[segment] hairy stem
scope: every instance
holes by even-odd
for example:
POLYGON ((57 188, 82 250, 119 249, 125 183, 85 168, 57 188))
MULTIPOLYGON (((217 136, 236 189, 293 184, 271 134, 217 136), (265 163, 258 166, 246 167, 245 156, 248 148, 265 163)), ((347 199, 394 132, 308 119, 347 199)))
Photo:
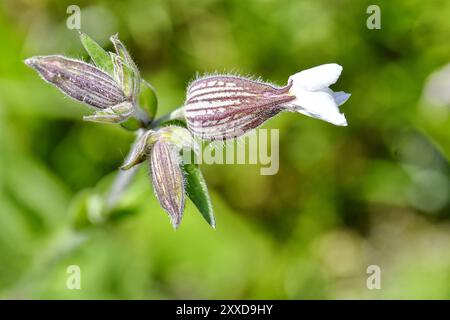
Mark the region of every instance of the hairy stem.
POLYGON ((166 121, 177 119, 183 119, 184 117, 184 109, 183 107, 179 107, 173 111, 162 116, 154 121, 150 124, 150 128, 153 129, 157 127, 161 124, 166 121))

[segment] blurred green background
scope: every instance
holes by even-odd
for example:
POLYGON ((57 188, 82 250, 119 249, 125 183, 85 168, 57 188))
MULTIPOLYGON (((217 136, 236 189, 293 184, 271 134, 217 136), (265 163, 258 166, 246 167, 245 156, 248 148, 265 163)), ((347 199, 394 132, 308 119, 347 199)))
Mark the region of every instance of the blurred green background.
POLYGON ((4 299, 76 299, 107 298, 142 299, 191 298, 210 299, 295 299, 450 298, 450 41, 450 1, 376 1, 381 9, 381 30, 369 30, 366 26, 368 1, 199 0, 60 1, 33 0, 1 0, 0 13, 0 297, 4 299), (23 64, 23 59, 35 55, 60 54, 87 59, 75 31, 66 29, 67 7, 73 3, 81 6, 81 29, 110 50, 109 36, 117 32, 133 55, 144 76, 158 90, 160 116, 183 103, 185 87, 197 72, 232 71, 259 76, 282 86, 297 71, 332 61, 344 65, 344 72, 334 88, 353 93, 343 108, 350 126, 338 127, 300 115, 284 113, 267 123, 264 128, 280 128, 280 171, 275 176, 261 176, 258 165, 203 165, 203 169, 212 196, 218 229, 211 229, 189 201, 180 230, 174 232, 164 211, 156 204, 146 167, 142 169, 122 200, 123 217, 75 232, 69 229, 79 199, 103 189, 121 163, 134 136, 120 127, 81 122, 81 118, 89 109, 65 97, 23 64), (374 264, 381 267, 381 290, 366 289, 367 267, 374 264), (81 290, 66 289, 67 269, 71 264, 81 267, 81 290))

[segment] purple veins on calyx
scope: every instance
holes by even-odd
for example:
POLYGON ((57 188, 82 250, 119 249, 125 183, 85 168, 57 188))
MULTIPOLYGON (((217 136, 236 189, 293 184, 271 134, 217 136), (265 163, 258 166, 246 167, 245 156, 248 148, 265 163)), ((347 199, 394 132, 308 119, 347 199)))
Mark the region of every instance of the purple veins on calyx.
POLYGON ((184 179, 183 173, 180 164, 181 160, 177 150, 169 143, 163 140, 157 140, 152 148, 150 162, 151 174, 154 191, 159 202, 162 208, 168 213, 174 228, 178 228, 182 218, 185 202, 184 179))
POLYGON ((99 109, 106 109, 128 100, 123 91, 114 79, 108 74, 96 67, 87 63, 73 59, 69 59, 59 55, 51 55, 49 56, 33 57, 25 60, 25 63, 36 70, 44 80, 53 85, 69 96, 92 107, 99 109))
POLYGON ((259 126, 282 111, 296 112, 331 123, 338 126, 347 126, 346 116, 341 112, 339 107, 349 99, 350 94, 343 91, 336 92, 329 88, 340 78, 343 67, 335 63, 329 63, 298 72, 289 77, 287 86, 279 87, 263 82, 236 76, 221 75, 204 77, 196 80, 188 87, 184 110, 188 128, 195 136, 208 140, 224 140, 238 137, 259 126))
POLYGON ((237 137, 259 126, 283 110, 280 105, 296 99, 288 93, 292 84, 282 87, 277 87, 269 84, 234 76, 210 76, 196 80, 188 87, 185 105, 185 114, 188 127, 193 134, 208 140, 222 140, 237 137))

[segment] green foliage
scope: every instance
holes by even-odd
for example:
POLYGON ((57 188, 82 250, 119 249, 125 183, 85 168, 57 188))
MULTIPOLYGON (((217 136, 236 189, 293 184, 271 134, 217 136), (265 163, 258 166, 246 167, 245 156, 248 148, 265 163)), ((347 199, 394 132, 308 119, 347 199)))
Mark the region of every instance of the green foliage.
POLYGON ((145 112, 149 119, 149 121, 152 121, 156 115, 158 103, 156 93, 154 89, 149 83, 142 79, 140 88, 139 105, 145 112))
POLYGON ((190 198, 204 218, 212 227, 215 227, 215 220, 211 201, 207 187, 206 183, 201 172, 197 164, 192 163, 188 163, 183 165, 183 169, 185 173, 186 185, 186 191, 189 198, 190 198))
POLYGON ((114 69, 113 62, 108 52, 107 52, 96 42, 85 33, 80 32, 80 39, 84 47, 95 65, 109 74, 113 77, 114 69))

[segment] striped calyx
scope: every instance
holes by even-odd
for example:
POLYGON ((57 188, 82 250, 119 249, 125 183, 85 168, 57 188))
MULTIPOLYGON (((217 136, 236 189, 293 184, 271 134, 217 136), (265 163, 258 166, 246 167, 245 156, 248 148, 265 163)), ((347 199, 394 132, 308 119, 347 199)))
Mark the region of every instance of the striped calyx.
POLYGON ((154 191, 161 206, 168 214, 175 229, 179 226, 183 214, 185 199, 185 178, 182 169, 183 159, 179 154, 189 150, 189 156, 191 151, 198 152, 198 147, 191 134, 186 128, 175 126, 169 126, 158 129, 157 131, 149 130, 142 132, 136 141, 129 156, 121 167, 122 170, 127 170, 141 163, 149 158, 150 163, 151 175, 154 191))
POLYGON ((180 165, 181 160, 177 150, 168 142, 163 139, 159 139, 152 147, 150 163, 152 181, 155 194, 162 208, 168 213, 173 226, 176 230, 181 222, 185 203, 184 177, 180 165))
POLYGON ((70 59, 57 55, 47 56, 33 57, 26 60, 25 63, 36 70, 44 80, 53 85, 72 98, 77 100, 97 109, 106 109, 120 104, 128 100, 122 89, 112 77, 108 74, 96 67, 81 61, 70 59))
POLYGON ((219 75, 197 79, 188 87, 185 105, 185 115, 188 128, 194 135, 206 140, 224 140, 238 137, 259 126, 277 114, 285 108, 280 105, 294 100, 295 96, 289 94, 291 83, 283 87, 278 87, 265 83, 235 76, 219 75))

